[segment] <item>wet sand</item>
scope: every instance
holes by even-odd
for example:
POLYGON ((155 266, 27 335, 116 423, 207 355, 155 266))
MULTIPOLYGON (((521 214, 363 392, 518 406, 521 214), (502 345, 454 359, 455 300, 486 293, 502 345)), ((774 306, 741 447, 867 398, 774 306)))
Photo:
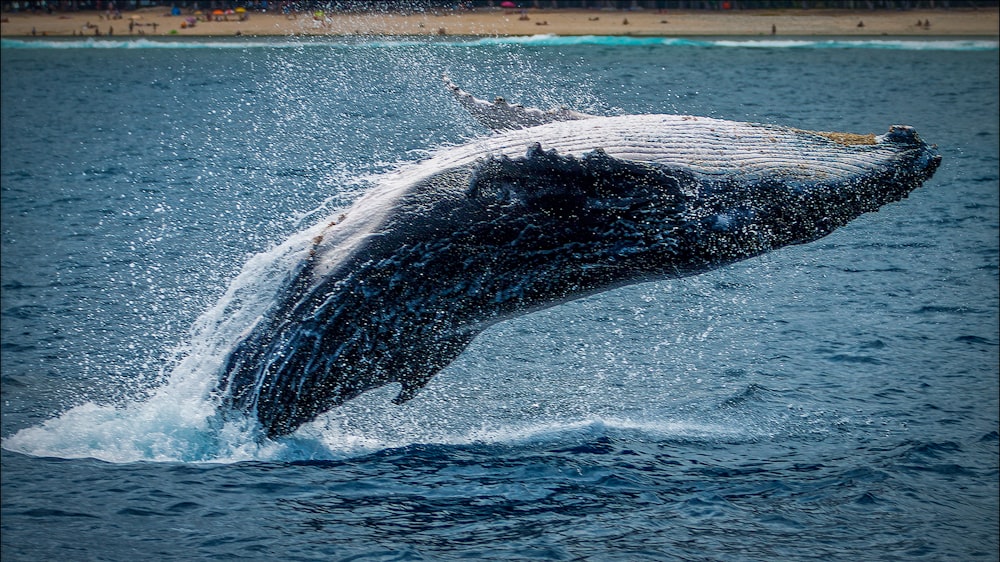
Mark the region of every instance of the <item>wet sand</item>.
POLYGON ((80 12, 46 14, 4 13, 0 33, 4 37, 54 36, 207 36, 378 35, 450 35, 515 36, 545 34, 564 35, 705 36, 905 36, 1000 36, 1000 20, 997 9, 882 11, 799 10, 707 11, 629 11, 530 10, 525 13, 501 11, 449 12, 414 14, 272 14, 250 13, 242 21, 239 14, 216 16, 210 14, 171 16, 165 6, 121 13, 121 19, 110 19, 102 12, 80 12))

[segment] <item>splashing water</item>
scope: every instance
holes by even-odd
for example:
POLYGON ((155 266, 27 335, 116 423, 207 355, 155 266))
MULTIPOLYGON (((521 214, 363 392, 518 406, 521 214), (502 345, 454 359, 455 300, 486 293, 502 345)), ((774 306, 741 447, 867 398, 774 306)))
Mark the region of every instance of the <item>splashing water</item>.
POLYGON ((226 355, 238 339, 263 315, 303 261, 318 226, 302 232, 270 251, 253 257, 216 305, 204 313, 194 325, 187 343, 179 349, 165 385, 156 390, 150 399, 117 406, 89 403, 78 406, 39 426, 22 430, 3 442, 4 448, 35 455, 73 458, 92 457, 118 462, 145 460, 168 461, 236 461, 269 456, 265 445, 254 442, 249 426, 233 422, 221 423, 216 417, 216 401, 211 393, 226 355))

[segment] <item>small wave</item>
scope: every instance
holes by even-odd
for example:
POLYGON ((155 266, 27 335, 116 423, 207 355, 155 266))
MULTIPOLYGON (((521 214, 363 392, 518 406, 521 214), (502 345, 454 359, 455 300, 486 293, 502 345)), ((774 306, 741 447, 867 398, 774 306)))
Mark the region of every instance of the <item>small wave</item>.
POLYGON ((756 383, 751 383, 740 392, 726 399, 722 402, 721 407, 725 409, 732 409, 739 408, 747 404, 763 400, 769 394, 774 391, 756 383))
MULTIPOLYGON (((132 39, 120 40, 87 38, 89 39, 38 40, 30 39, 6 39, 0 40, 0 48, 9 49, 170 49, 241 49, 254 46, 250 43, 239 43, 228 41, 175 41, 148 39, 132 39)), ((266 46, 263 42, 258 46, 266 46)))
POLYGON ((972 308, 962 305, 956 306, 934 305, 926 305, 915 310, 915 314, 937 314, 960 315, 983 314, 984 311, 972 308))
POLYGON ((540 47, 585 45, 622 47, 733 48, 748 49, 855 49, 945 51, 991 51, 1000 49, 1000 42, 989 39, 778 39, 708 38, 694 39, 680 38, 620 36, 564 36, 546 35, 479 37, 450 37, 446 39, 410 36, 396 37, 332 37, 328 38, 302 37, 260 37, 221 39, 217 38, 151 39, 147 38, 123 40, 101 39, 0 39, 0 48, 9 49, 256 49, 348 48, 457 47, 534 46, 540 47))
POLYGON ((902 452, 902 457, 907 460, 912 460, 920 458, 943 459, 950 459, 962 451, 962 447, 960 443, 953 441, 937 442, 927 441, 925 442, 917 441, 906 442, 907 448, 902 452))
POLYGON ((829 356, 828 360, 838 363, 864 364, 877 365, 881 365, 882 361, 875 357, 867 355, 859 354, 840 353, 829 356))
POLYGON ((972 51, 997 50, 1000 46, 1000 42, 992 40, 975 40, 971 39, 953 40, 870 39, 860 40, 830 39, 826 40, 810 39, 793 39, 791 40, 718 40, 709 42, 711 46, 722 47, 783 49, 855 49, 948 51, 972 51))
POLYGON ((976 345, 993 346, 997 346, 997 342, 986 338, 974 335, 964 335, 956 337, 954 341, 959 342, 976 345))
POLYGON ((711 42, 678 38, 619 36, 597 36, 593 35, 575 36, 564 36, 549 34, 526 36, 506 36, 488 37, 471 40, 464 44, 482 46, 505 45, 556 46, 588 45, 611 46, 710 46, 711 42))

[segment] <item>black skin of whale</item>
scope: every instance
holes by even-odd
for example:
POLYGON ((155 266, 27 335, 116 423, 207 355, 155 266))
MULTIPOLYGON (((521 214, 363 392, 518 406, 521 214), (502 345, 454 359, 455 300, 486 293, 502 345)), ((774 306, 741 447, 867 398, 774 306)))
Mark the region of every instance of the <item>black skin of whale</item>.
POLYGON ((899 200, 931 176, 941 160, 908 129, 899 129, 897 142, 912 143, 914 150, 895 166, 873 170, 861 177, 804 186, 775 179, 746 184, 729 175, 716 180, 680 169, 613 158, 598 150, 581 157, 560 155, 533 145, 522 158, 488 157, 471 166, 443 170, 409 188, 376 235, 317 283, 307 262, 283 299, 231 352, 216 391, 225 410, 257 417, 263 436, 273 438, 288 434, 330 409, 371 389, 397 382, 403 387, 394 402, 401 403, 413 397, 436 373, 453 361, 479 332, 499 320, 637 282, 699 274, 788 245, 806 243, 826 235, 860 215, 899 200))

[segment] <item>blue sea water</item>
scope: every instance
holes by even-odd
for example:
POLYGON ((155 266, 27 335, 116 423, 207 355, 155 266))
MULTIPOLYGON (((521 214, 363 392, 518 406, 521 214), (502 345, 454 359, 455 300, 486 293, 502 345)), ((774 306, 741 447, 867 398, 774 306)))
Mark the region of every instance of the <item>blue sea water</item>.
POLYGON ((1 48, 2 328, 2 560, 187 560, 195 558, 313 560, 529 559, 534 560, 997 560, 1000 526, 1000 373, 1000 212, 997 40, 753 41, 538 37, 523 39, 356 38, 345 40, 3 41, 1 48), (245 315, 266 304, 285 239, 345 207, 379 175, 436 147, 487 134, 449 98, 442 73, 473 93, 547 108, 563 105, 591 113, 682 113, 815 129, 880 134, 896 123, 913 125, 945 158, 936 176, 907 199, 856 221, 822 240, 691 278, 625 287, 493 326, 407 405, 392 406, 393 388, 372 391, 277 443, 257 444, 237 427, 220 431, 205 423, 217 359, 245 315))

